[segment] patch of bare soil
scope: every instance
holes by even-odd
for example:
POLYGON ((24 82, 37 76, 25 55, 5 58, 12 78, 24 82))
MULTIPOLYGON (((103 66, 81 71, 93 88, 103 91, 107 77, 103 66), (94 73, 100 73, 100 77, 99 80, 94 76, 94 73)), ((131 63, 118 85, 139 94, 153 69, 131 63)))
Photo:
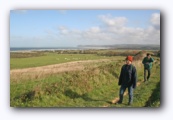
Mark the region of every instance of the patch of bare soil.
MULTIPOLYGON (((111 102, 113 104, 117 103, 119 101, 119 97, 114 98, 111 102)), ((111 104, 107 104, 102 107, 109 107, 110 105, 111 104)), ((124 93, 124 95, 125 97, 128 93, 126 90, 124 93)), ((141 82, 137 82, 137 86, 140 86, 141 82)))

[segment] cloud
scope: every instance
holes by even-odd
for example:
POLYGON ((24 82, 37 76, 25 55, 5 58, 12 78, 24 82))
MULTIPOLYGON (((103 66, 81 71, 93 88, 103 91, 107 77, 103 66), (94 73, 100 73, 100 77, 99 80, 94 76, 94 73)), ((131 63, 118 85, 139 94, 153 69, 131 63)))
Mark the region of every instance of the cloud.
POLYGON ((90 32, 95 33, 99 33, 101 31, 100 28, 101 27, 96 26, 98 27, 91 27, 89 30, 90 32))
POLYGON ((72 29, 62 26, 58 27, 59 33, 63 39, 74 40, 78 41, 78 44, 124 44, 160 44, 160 29, 158 29, 158 26, 160 26, 160 18, 159 14, 152 14, 150 20, 151 21, 151 25, 146 28, 135 27, 131 27, 127 26, 128 19, 125 17, 114 17, 110 15, 100 15, 98 18, 101 22, 100 26, 94 26, 89 28, 85 30, 72 29))
POLYGON ((102 15, 98 16, 101 21, 108 26, 116 27, 120 27, 125 25, 127 22, 128 21, 126 17, 114 17, 109 14, 107 15, 102 15))
POLYGON ((160 25, 160 14, 156 13, 155 13, 151 15, 151 20, 150 20, 153 25, 160 25))
POLYGON ((69 33, 69 32, 68 28, 67 28, 63 26, 59 26, 58 29, 60 34, 65 35, 69 33))
POLYGON ((160 44, 160 14, 156 13, 152 14, 151 13, 151 18, 149 19, 150 23, 146 28, 136 27, 131 27, 127 26, 128 19, 125 17, 115 17, 111 15, 101 15, 97 17, 100 22, 100 24, 96 26, 96 25, 90 27, 83 30, 82 30, 75 28, 70 28, 67 26, 58 26, 57 29, 49 30, 45 30, 46 35, 37 37, 24 38, 20 36, 13 36, 10 38, 11 44, 17 46, 17 43, 22 43, 22 41, 27 41, 22 45, 27 45, 29 46, 33 44, 36 46, 47 46, 45 45, 54 46, 68 46, 66 45, 76 46, 82 44, 108 45, 117 44, 160 44), (15 42, 18 41, 20 42, 15 42))
POLYGON ((153 26, 157 29, 160 29, 160 14, 159 13, 155 13, 151 15, 151 17, 150 21, 153 26))

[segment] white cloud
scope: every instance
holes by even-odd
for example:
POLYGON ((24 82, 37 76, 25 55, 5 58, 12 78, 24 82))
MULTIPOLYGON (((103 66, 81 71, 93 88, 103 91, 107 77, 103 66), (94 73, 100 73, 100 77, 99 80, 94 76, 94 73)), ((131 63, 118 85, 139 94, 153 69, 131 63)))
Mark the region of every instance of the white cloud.
POLYGON ((99 33, 101 31, 99 27, 91 27, 89 30, 90 32, 95 33, 99 33))
POLYGON ((108 26, 116 27, 120 27, 125 25, 127 22, 127 18, 125 17, 114 17, 110 15, 100 15, 99 17, 102 22, 108 26))
POLYGON ((152 13, 151 19, 152 20, 150 20, 153 25, 160 25, 160 14, 156 13, 154 13, 153 15, 152 13))
POLYGON ((160 29, 160 14, 159 13, 155 13, 151 15, 151 17, 150 21, 153 26, 157 29, 160 29))
POLYGON ((64 33, 65 35, 69 33, 69 32, 68 28, 67 28, 63 26, 59 26, 58 29, 60 33, 61 34, 63 35, 64 33))
POLYGON ((73 40, 77 40, 78 42, 82 41, 82 42, 86 41, 85 43, 91 44, 95 43, 100 44, 160 44, 160 29, 156 28, 156 26, 160 26, 160 22, 157 21, 161 18, 157 14, 153 14, 150 19, 152 24, 146 28, 134 27, 128 27, 126 24, 128 20, 127 18, 123 17, 113 17, 110 15, 100 15, 99 18, 102 22, 103 23, 99 26, 95 26, 91 27, 86 30, 69 29, 66 27, 62 27, 64 26, 59 27, 59 31, 62 36, 63 34, 63 38, 66 39, 73 40))

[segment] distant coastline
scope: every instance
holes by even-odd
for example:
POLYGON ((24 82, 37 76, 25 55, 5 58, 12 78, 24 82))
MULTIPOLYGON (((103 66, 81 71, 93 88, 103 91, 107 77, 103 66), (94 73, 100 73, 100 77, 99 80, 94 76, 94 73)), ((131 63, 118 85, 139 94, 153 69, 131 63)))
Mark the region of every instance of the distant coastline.
POLYGON ((143 50, 160 50, 160 45, 154 44, 116 44, 114 45, 78 45, 78 47, 85 48, 92 48, 101 47, 109 49, 128 49, 126 50, 130 49, 129 50, 133 49, 137 49, 140 50, 138 49, 143 50))
POLYGON ((132 50, 136 49, 137 50, 160 50, 160 45, 146 45, 130 44, 121 44, 119 45, 79 45, 76 47, 10 47, 10 52, 20 52, 35 51, 48 51, 63 50, 82 50, 97 49, 121 49, 132 50))
POLYGON ((10 52, 24 52, 39 51, 49 51, 64 50, 82 50, 97 49, 110 49, 107 47, 38 47, 40 48, 36 47, 38 48, 34 47, 10 47, 10 52))
POLYGON ((48 51, 61 50, 80 50, 80 48, 76 47, 10 47, 10 52, 14 52, 27 51, 48 51))

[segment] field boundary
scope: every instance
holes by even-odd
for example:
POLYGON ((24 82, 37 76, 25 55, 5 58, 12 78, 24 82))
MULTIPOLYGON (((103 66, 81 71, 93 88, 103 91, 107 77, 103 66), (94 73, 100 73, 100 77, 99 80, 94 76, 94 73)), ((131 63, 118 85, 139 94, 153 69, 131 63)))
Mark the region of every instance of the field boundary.
POLYGON ((28 68, 16 69, 10 70, 10 77, 14 79, 12 80, 17 80, 21 77, 23 76, 28 79, 35 79, 40 78, 47 75, 50 75, 58 73, 66 72, 71 71, 75 71, 82 70, 84 69, 86 64, 94 63, 105 62, 112 61, 108 59, 100 59, 98 60, 90 60, 76 61, 64 63, 49 65, 37 67, 28 68))

